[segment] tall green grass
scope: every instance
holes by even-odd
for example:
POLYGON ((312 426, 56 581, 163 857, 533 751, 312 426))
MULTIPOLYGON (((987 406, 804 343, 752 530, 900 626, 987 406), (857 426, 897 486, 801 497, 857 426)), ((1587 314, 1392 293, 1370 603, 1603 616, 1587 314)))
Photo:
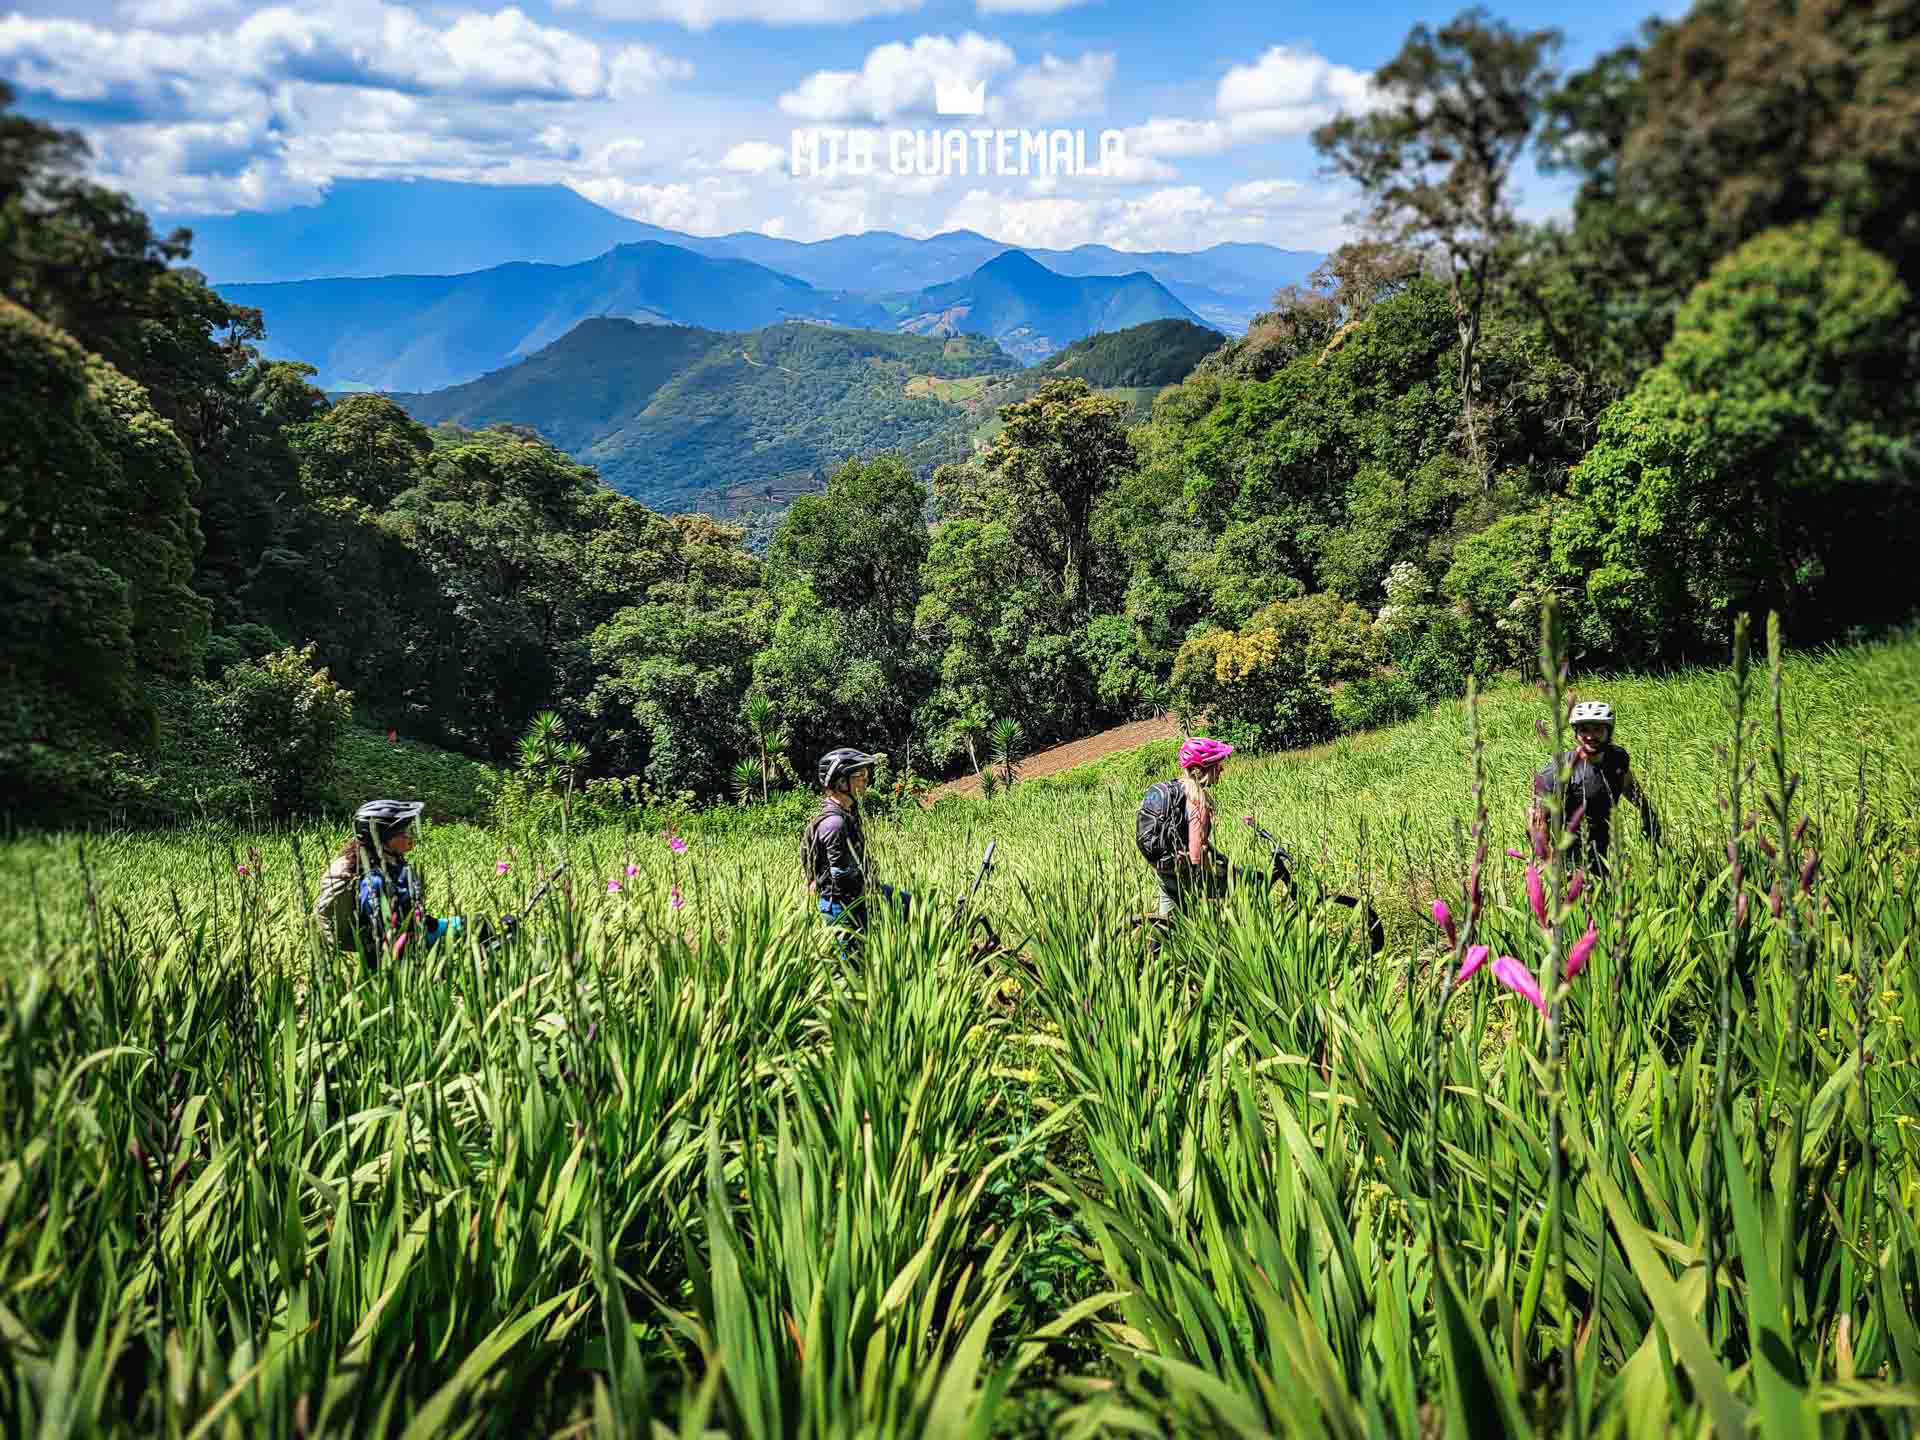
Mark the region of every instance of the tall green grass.
POLYGON ((1910 640, 1770 663, 1757 635, 1735 735, 1733 673, 1578 681, 1580 694, 1607 697, 1667 828, 1658 851, 1622 816, 1613 877, 1572 899, 1565 855, 1541 865, 1544 926, 1528 898, 1523 812, 1563 703, 1519 685, 1317 753, 1232 761, 1223 788, 1222 848, 1261 862, 1241 812, 1281 833, 1301 861, 1295 894, 1242 888, 1182 918, 1156 953, 1131 923, 1152 893, 1130 838, 1139 791, 1170 770, 1160 749, 874 825, 879 867, 918 899, 846 969, 801 896, 793 834, 736 817, 687 825, 684 855, 651 832, 431 828, 419 854, 437 910, 515 910, 555 858, 573 867, 512 948, 488 957, 463 941, 371 974, 314 943, 306 897, 338 834, 221 832, 20 839, 0 858, 0 1433, 10 1435, 923 1434, 1914 1434, 1920 1399, 1920 1013, 1913 937, 1920 858, 1920 645, 1910 640), (981 903, 1020 956, 982 957, 946 923, 989 838, 1000 843, 981 903), (1485 967, 1453 983, 1473 944, 1534 975, 1551 1023, 1485 967), (1388 949, 1371 957, 1331 891, 1366 893, 1388 923, 1388 949), (1562 972, 1590 923, 1596 940, 1579 975, 1562 972), (1484 844, 1477 912, 1467 879, 1484 844))

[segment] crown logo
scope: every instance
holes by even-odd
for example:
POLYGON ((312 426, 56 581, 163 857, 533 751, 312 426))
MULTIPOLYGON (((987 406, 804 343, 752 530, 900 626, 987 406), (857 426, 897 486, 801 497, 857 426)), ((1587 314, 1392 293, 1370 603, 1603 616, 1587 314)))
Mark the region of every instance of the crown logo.
POLYGON ((936 78, 936 108, 940 115, 980 116, 985 112, 985 81, 981 80, 970 87, 955 79, 936 78))

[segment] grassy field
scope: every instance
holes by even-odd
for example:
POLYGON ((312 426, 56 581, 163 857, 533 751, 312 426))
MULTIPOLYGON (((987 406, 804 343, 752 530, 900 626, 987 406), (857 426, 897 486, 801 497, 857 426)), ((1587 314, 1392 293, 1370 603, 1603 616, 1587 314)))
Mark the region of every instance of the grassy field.
POLYGON ((1920 997, 1913 936, 1920 879, 1920 643, 1910 640, 1788 662, 1777 727, 1763 641, 1737 739, 1729 672, 1599 683, 1666 824, 1657 850, 1623 817, 1614 876, 1573 897, 1564 855, 1536 868, 1544 924, 1533 911, 1521 811, 1561 706, 1520 685, 1315 753, 1230 762, 1220 846, 1255 866, 1267 857, 1236 816, 1255 813, 1299 860, 1293 893, 1248 886, 1181 919, 1156 955, 1128 922, 1151 893, 1130 834, 1140 789, 1170 772, 1170 745, 873 823, 878 869, 917 894, 910 919, 876 925, 857 970, 839 966, 797 883, 796 802, 687 822, 682 853, 655 830, 432 827, 418 856, 441 911, 513 910, 557 857, 573 878, 497 956, 457 944, 371 974, 318 949, 302 927, 308 887, 338 832, 24 838, 0 853, 0 1431, 10 1435, 1016 1435, 1913 1435, 1920 1404, 1920 997), (1025 960, 976 954, 947 921, 989 838, 999 845, 980 905, 1025 960), (1370 957, 1327 890, 1365 892, 1387 923, 1387 949, 1370 957), (1479 907, 1471 901, 1477 774, 1485 807, 1479 907), (1454 984, 1475 946, 1490 960, 1454 984))

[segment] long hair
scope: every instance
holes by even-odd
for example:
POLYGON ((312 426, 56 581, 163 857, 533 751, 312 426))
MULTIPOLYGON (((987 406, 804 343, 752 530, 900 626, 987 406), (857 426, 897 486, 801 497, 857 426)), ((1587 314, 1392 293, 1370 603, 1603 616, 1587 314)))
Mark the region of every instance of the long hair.
POLYGON ((1185 797, 1189 815, 1199 815, 1210 825, 1216 808, 1211 788, 1213 783, 1211 779, 1204 781, 1199 778, 1202 771, 1216 778, 1219 773, 1217 767, 1195 767, 1181 770, 1181 784, 1185 797))

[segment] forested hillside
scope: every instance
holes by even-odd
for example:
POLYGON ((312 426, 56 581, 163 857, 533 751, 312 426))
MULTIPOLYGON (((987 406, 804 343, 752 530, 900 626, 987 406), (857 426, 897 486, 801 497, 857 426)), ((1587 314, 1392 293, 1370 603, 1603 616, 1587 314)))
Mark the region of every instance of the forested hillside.
MULTIPOLYGON (((1558 596, 1580 670, 1724 657, 1736 613, 1780 610, 1792 641, 1810 645, 1914 614, 1920 411, 1920 113, 1910 104, 1920 45, 1909 9, 1885 3, 1804 11, 1756 2, 1734 18, 1709 5, 1568 77, 1550 71, 1550 40, 1474 17, 1414 37, 1380 76, 1384 108, 1329 123, 1314 141, 1370 197, 1369 231, 1156 399, 1146 423, 1081 378, 1054 379, 998 411, 988 444, 916 478, 934 412, 993 363, 904 340, 790 325, 725 345, 678 331, 679 361, 571 398, 574 435, 645 399, 639 419, 593 440, 601 477, 525 431, 429 429, 379 395, 326 402, 308 365, 262 358, 260 317, 205 288, 127 200, 80 179, 75 141, 3 111, 0 256, 7 418, 0 435, 6 689, 17 702, 0 721, 0 782, 44 818, 175 816, 187 806, 308 805, 327 749, 266 740, 343 715, 500 761, 545 710, 581 745, 573 772, 712 799, 849 739, 923 772, 972 763, 997 731, 1036 746, 1171 705, 1252 746, 1296 745, 1393 718, 1533 656, 1539 601, 1558 596), (809 467, 848 454, 821 494, 795 499, 759 560, 736 528, 693 515, 664 518, 607 488, 645 472, 712 493, 733 489, 749 456, 809 467), (1521 223, 1502 179, 1529 145, 1579 184, 1568 224, 1521 223), (697 461, 655 443, 648 414, 731 433, 697 461), (1818 105, 1805 94, 1793 55, 1816 42, 1825 57, 1818 105), (1483 114, 1442 103, 1466 82, 1503 101, 1483 114), (138 516, 125 538, 103 536, 106 515, 138 516)), ((568 383, 533 368, 511 381, 560 401, 568 383)), ((616 343, 620 327, 593 327, 579 343, 616 343)))
POLYGON ((430 394, 392 397, 418 421, 474 427, 505 423, 533 428, 555 445, 595 467, 606 484, 664 510, 703 508, 722 514, 757 495, 770 496, 858 456, 897 451, 918 472, 967 453, 963 411, 918 380, 962 379, 1011 370, 1015 363, 991 343, 968 337, 945 339, 795 324, 739 334, 595 319, 526 361, 475 382, 430 394))

